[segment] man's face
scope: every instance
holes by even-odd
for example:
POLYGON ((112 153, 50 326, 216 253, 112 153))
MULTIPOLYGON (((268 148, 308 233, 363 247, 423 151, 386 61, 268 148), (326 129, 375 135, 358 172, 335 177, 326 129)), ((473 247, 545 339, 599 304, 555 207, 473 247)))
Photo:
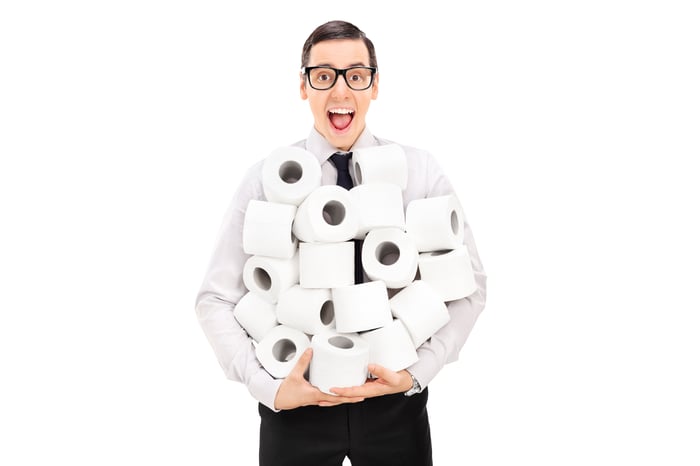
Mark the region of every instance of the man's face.
MULTIPOLYGON (((376 99, 378 91, 378 76, 375 75, 373 85, 368 89, 361 91, 356 91, 349 88, 342 76, 338 76, 337 83, 329 90, 316 90, 309 85, 306 76, 302 74, 300 86, 301 98, 308 101, 314 118, 314 127, 319 132, 334 146, 341 150, 348 151, 365 128, 365 117, 370 105, 370 101, 376 99)), ((308 66, 328 66, 334 68, 343 69, 354 66, 369 66, 369 53, 362 40, 341 39, 319 42, 311 48, 308 66)))

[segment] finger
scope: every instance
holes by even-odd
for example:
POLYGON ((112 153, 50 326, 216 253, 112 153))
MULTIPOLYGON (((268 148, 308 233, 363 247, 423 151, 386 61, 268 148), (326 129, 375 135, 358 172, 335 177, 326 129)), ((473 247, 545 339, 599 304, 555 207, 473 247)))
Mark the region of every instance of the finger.
POLYGON ((400 378, 397 373, 377 364, 371 364, 368 368, 369 372, 373 375, 379 379, 383 379, 387 383, 391 384, 395 384, 399 382, 400 378))
POLYGON ((306 371, 309 366, 312 356, 312 348, 307 348, 298 360, 293 369, 290 371, 289 376, 293 376, 303 378, 306 371))
POLYGON ((344 397, 336 396, 331 400, 323 400, 319 402, 319 406, 324 407, 336 406, 341 404, 350 403, 355 403, 359 402, 364 401, 364 397, 344 397))
POLYGON ((360 392, 359 387, 351 387, 337 388, 335 387, 330 389, 330 391, 340 397, 349 397, 358 396, 358 392, 360 392))
POLYGON ((334 387, 329 390, 339 396, 348 397, 360 397, 360 398, 377 396, 377 395, 382 393, 381 387, 375 383, 367 383, 360 386, 350 387, 334 387))
POLYGON ((352 403, 356 402, 363 401, 364 397, 352 396, 339 396, 321 391, 318 387, 308 384, 309 388, 314 392, 315 404, 318 404, 320 406, 330 406, 345 403, 352 403))
POLYGON ((338 402, 330 402, 322 401, 318 403, 319 408, 320 407, 332 407, 337 406, 344 403, 338 402))

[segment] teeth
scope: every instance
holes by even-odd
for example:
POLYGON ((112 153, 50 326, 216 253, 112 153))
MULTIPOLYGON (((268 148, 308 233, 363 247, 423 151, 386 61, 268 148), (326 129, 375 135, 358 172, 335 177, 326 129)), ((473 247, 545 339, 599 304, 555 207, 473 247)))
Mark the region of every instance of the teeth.
POLYGON ((353 110, 340 108, 338 109, 333 109, 329 110, 330 113, 341 114, 351 114, 355 112, 351 111, 353 110))

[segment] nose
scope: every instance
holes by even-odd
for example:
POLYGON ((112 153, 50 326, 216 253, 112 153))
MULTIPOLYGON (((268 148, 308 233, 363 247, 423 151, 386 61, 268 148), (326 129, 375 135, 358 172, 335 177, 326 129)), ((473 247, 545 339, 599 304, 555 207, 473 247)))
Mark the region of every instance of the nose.
POLYGON ((331 90, 332 96, 337 98, 341 98, 345 97, 352 92, 347 83, 344 76, 338 76, 338 78, 331 90))

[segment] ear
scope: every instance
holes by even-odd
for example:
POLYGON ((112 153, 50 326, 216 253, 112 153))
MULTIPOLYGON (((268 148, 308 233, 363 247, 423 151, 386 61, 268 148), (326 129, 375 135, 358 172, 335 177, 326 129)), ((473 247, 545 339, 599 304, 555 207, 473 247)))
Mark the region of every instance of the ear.
POLYGON ((304 74, 300 72, 300 95, 302 100, 307 100, 308 96, 306 88, 306 79, 305 74, 304 74))
POLYGON ((374 79, 372 87, 372 92, 371 96, 372 100, 376 100, 378 95, 379 75, 379 73, 375 73, 374 79))

